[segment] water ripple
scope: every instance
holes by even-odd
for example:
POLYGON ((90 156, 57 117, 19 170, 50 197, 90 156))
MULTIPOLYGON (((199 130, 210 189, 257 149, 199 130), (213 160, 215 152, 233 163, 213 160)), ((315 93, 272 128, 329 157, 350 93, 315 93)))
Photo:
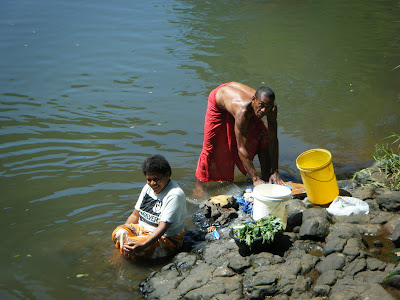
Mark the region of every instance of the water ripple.
POLYGON ((81 187, 75 187, 55 192, 51 195, 30 201, 30 203, 40 202, 55 199, 59 199, 65 197, 80 195, 85 195, 96 191, 105 190, 109 191, 110 190, 129 190, 133 188, 140 188, 143 184, 122 183, 108 182, 101 182, 103 183, 94 184, 89 186, 81 187))

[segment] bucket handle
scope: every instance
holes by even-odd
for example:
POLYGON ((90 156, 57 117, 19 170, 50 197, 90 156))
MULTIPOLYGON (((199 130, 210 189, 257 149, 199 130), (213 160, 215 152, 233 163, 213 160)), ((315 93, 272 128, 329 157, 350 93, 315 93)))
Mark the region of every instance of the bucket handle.
POLYGON ((305 176, 306 176, 316 181, 321 182, 330 182, 335 176, 334 172, 332 176, 329 180, 319 180, 310 176, 305 173, 307 172, 303 172, 305 176))
POLYGON ((283 202, 279 201, 281 202, 277 202, 279 203, 275 206, 273 210, 269 212, 269 215, 274 213, 277 209, 283 202))

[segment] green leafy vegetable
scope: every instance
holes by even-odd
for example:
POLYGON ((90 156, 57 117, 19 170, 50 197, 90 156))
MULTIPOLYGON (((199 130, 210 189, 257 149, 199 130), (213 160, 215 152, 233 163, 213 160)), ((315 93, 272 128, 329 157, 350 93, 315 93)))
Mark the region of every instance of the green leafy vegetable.
POLYGON ((250 248, 254 241, 254 240, 262 238, 263 239, 263 243, 267 242, 269 243, 273 241, 276 233, 280 232, 283 228, 283 224, 280 219, 273 215, 269 216, 250 223, 246 223, 242 228, 233 229, 233 233, 235 237, 239 239, 241 242, 245 242, 250 248))

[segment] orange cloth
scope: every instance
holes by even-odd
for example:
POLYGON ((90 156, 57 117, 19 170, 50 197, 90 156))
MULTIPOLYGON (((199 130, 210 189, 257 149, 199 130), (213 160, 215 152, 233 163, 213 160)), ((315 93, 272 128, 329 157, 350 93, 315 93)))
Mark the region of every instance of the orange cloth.
MULTIPOLYGON (((199 158, 195 175, 197 179, 203 182, 210 181, 233 181, 234 177, 234 167, 237 166, 244 175, 247 173, 239 157, 234 129, 235 127, 235 119, 229 112, 218 107, 215 97, 218 89, 228 84, 226 83, 221 85, 212 91, 209 96, 204 128, 204 139, 202 151, 199 158)), ((251 159, 262 149, 268 148, 268 131, 263 121, 254 115, 250 120, 248 126, 247 147, 246 147, 251 159)))
MULTIPOLYGON (((165 237, 163 236, 155 242, 150 245, 144 250, 140 252, 135 255, 131 255, 130 257, 133 261, 137 258, 150 259, 154 259, 158 258, 165 257, 175 254, 182 246, 183 240, 184 240, 185 232, 183 231, 175 236, 169 237, 165 237)), ((144 227, 137 224, 125 224, 116 227, 112 234, 112 239, 117 249, 119 248, 121 254, 124 254, 123 245, 120 245, 120 241, 116 238, 116 234, 119 229, 123 229, 127 231, 127 237, 124 242, 124 244, 131 242, 145 242, 151 234, 152 232, 146 231, 144 227)))
POLYGON ((294 195, 301 194, 306 192, 305 189, 304 184, 300 183, 294 183, 291 181, 287 182, 284 184, 290 185, 292 191, 291 194, 294 195))

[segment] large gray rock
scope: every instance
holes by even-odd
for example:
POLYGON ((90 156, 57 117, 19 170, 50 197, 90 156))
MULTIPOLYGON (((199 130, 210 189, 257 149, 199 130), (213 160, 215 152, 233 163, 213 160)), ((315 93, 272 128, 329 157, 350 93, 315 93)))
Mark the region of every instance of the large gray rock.
POLYGON ((331 219, 329 215, 325 209, 317 208, 311 208, 303 212, 303 218, 299 233, 299 237, 302 239, 323 240, 328 235, 329 231, 330 223, 331 219))
POLYGON ((362 271, 366 270, 367 266, 367 264, 366 259, 362 258, 361 258, 353 260, 349 265, 347 265, 344 269, 344 271, 346 275, 348 275, 353 276, 362 271))
POLYGON ((231 254, 239 259, 240 255, 238 252, 238 247, 232 239, 222 239, 220 240, 214 241, 210 243, 205 246, 202 252, 202 256, 205 262, 210 264, 214 264, 220 266, 229 262, 232 258, 226 254, 231 254))
MULTIPOLYGON (((299 249, 290 252, 286 259, 286 263, 285 262, 284 266, 288 266, 290 264, 286 264, 289 262, 294 261, 299 261, 301 267, 299 270, 298 274, 304 275, 305 274, 311 271, 315 266, 319 260, 319 258, 315 256, 308 254, 303 250, 299 249)), ((296 269, 297 267, 299 265, 296 265, 296 269)))
POLYGON ((345 223, 336 223, 330 227, 330 231, 329 236, 327 239, 337 237, 344 239, 357 238, 361 238, 360 234, 355 226, 351 224, 345 223))
POLYGON ((354 280, 352 276, 346 276, 343 278, 338 280, 337 282, 331 289, 329 297, 330 300, 351 300, 358 299, 359 295, 361 295, 364 291, 369 289, 369 285, 370 284, 354 280))
POLYGON ((246 290, 246 293, 250 294, 254 294, 261 298, 267 296, 272 296, 278 291, 277 286, 277 282, 281 276, 281 272, 277 271, 275 266, 269 265, 271 266, 262 267, 262 270, 258 272, 251 276, 246 275, 243 284, 246 290))
POLYGON ((227 267, 231 268, 233 271, 239 274, 241 274, 243 271, 251 266, 251 262, 250 261, 247 257, 243 257, 232 252, 227 255, 228 260, 227 265, 227 267))
POLYGON ((355 275, 354 278, 354 279, 365 282, 372 283, 376 283, 383 284, 384 282, 385 277, 388 275, 386 272, 376 271, 372 271, 366 270, 355 275))
POLYGON ((341 277, 343 272, 342 271, 334 270, 328 270, 320 275, 317 280, 316 283, 316 285, 324 285, 333 286, 336 282, 339 277, 341 277))
POLYGON ((293 288, 294 293, 298 293, 303 294, 301 293, 306 293, 312 285, 313 284, 313 280, 311 277, 299 275, 300 276, 297 276, 295 284, 294 289, 293 288))
POLYGON ((387 265, 386 263, 376 258, 370 257, 369 257, 366 259, 367 263, 367 268, 372 271, 384 271, 387 265))
POLYGON ((185 299, 211 299, 217 295, 230 294, 233 292, 238 293, 238 297, 242 293, 241 286, 241 282, 242 278, 238 275, 235 276, 219 278, 214 280, 211 280, 204 285, 198 288, 188 291, 184 296, 185 299))
POLYGON ((312 291, 312 296, 315 297, 323 297, 328 296, 329 293, 331 289, 332 288, 328 285, 315 285, 312 291))
POLYGON ((195 265, 197 260, 197 256, 196 255, 185 252, 180 252, 182 253, 178 253, 172 260, 178 268, 183 269, 190 269, 195 265))
POLYGON ((334 270, 340 270, 344 267, 346 260, 346 256, 340 253, 333 253, 325 257, 325 259, 318 263, 316 268, 320 274, 327 272, 325 271, 334 270))
POLYGON ((363 186, 365 187, 360 187, 353 191, 352 196, 361 200, 366 200, 372 198, 373 195, 375 191, 375 187, 371 186, 363 186))
POLYGON ((176 288, 180 293, 182 295, 186 295, 189 291, 200 288, 209 282, 212 277, 213 273, 217 267, 203 262, 198 264, 190 273, 190 274, 183 279, 176 288))
POLYGON ((289 205, 287 220, 287 229, 290 230, 297 226, 300 226, 302 222, 303 211, 306 210, 306 209, 302 201, 297 199, 292 199, 294 200, 290 200, 289 205))
POLYGON ((380 208, 387 211, 399 211, 400 209, 400 191, 391 191, 393 192, 388 192, 384 194, 377 197, 376 201, 380 208))
POLYGON ((185 278, 176 270, 169 270, 156 274, 159 276, 154 276, 149 279, 143 290, 148 294, 150 298, 155 299, 164 298, 169 294, 171 290, 177 287, 185 278))
POLYGON ((334 218, 336 222, 346 223, 357 224, 362 224, 366 223, 370 221, 370 216, 362 213, 358 214, 352 214, 348 216, 334 216, 334 218))
POLYGON ((374 218, 371 219, 370 223, 373 224, 379 224, 381 225, 387 223, 393 216, 393 214, 388 212, 379 211, 374 218))
POLYGON ((390 237, 391 240, 394 244, 396 248, 399 248, 400 246, 400 224, 398 224, 393 231, 390 237))
POLYGON ((337 237, 333 237, 331 238, 327 238, 326 241, 323 251, 324 255, 326 256, 332 253, 337 252, 342 252, 346 244, 347 240, 337 237))
POLYGON ((281 277, 278 283, 277 287, 282 294, 290 295, 292 292, 294 288, 296 281, 297 276, 296 275, 284 273, 281 277))
POLYGON ((366 248, 361 239, 361 236, 357 237, 348 239, 346 244, 342 252, 344 254, 350 257, 354 258, 364 252, 366 248))
POLYGON ((339 280, 337 284, 332 288, 330 294, 329 299, 338 300, 348 300, 358 299, 367 300, 373 299, 386 300, 393 300, 393 297, 384 289, 379 284, 375 283, 371 283, 355 280, 350 277, 346 277, 343 279, 339 280))
POLYGON ((391 277, 386 280, 385 279, 385 283, 399 290, 400 290, 400 275, 396 275, 391 277))
POLYGON ((360 294, 359 299, 362 300, 378 299, 381 300, 392 300, 394 299, 381 285, 374 283, 368 285, 368 287, 365 291, 360 294))
POLYGON ((299 258, 296 258, 288 260, 283 264, 282 269, 282 273, 284 274, 295 275, 295 276, 301 273, 302 268, 301 261, 299 258))

